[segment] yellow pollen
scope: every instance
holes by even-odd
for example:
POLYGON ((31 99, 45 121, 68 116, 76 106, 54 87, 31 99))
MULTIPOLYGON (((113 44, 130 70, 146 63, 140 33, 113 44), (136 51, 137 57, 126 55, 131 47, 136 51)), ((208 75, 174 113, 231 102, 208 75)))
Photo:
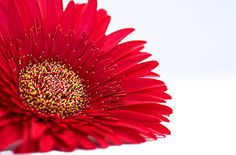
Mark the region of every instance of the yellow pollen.
POLYGON ((28 105, 39 112, 50 115, 57 115, 63 118, 70 116, 77 113, 82 110, 85 105, 86 96, 84 90, 84 86, 81 81, 81 78, 73 71, 69 69, 64 65, 57 62, 51 62, 45 61, 41 63, 30 64, 26 67, 20 71, 19 78, 19 90, 23 98, 28 105))

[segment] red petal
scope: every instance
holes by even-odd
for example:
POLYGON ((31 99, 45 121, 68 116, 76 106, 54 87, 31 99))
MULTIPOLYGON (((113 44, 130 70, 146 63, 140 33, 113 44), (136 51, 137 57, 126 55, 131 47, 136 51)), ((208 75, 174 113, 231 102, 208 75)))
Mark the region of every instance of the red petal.
POLYGON ((119 45, 113 50, 109 53, 111 53, 111 56, 115 61, 129 54, 138 49, 139 49, 139 51, 143 48, 145 43, 147 42, 144 41, 128 41, 130 42, 126 42, 119 45))
POLYGON ((112 33, 108 35, 105 43, 102 49, 100 50, 109 51, 113 48, 122 40, 128 35, 135 30, 132 28, 125 28, 127 29, 122 29, 112 33))
POLYGON ((120 145, 121 143, 121 141, 113 134, 114 132, 112 129, 107 126, 100 124, 102 123, 97 123, 95 124, 94 122, 96 129, 93 130, 93 132, 95 132, 100 135, 102 135, 105 140, 106 138, 108 142, 110 142, 115 145, 120 145))
POLYGON ((140 53, 133 55, 130 56, 126 58, 122 59, 118 62, 116 62, 116 63, 119 68, 117 70, 116 74, 119 75, 121 74, 132 67, 134 67, 138 63, 146 59, 151 56, 149 53, 140 52, 140 53))
MULTIPOLYGON (((28 7, 29 1, 27 0, 17 0, 16 3, 16 5, 19 11, 20 16, 21 16, 24 27, 27 32, 31 27, 32 27, 34 23, 35 17, 33 17, 30 11, 31 8, 28 7)), ((30 2, 33 3, 34 5, 34 2, 30 2)))
POLYGON ((37 5, 39 12, 39 13, 43 22, 45 21, 46 15, 47 13, 46 8, 47 10, 46 4, 46 0, 39 0, 37 1, 37 5))
POLYGON ((106 141, 104 136, 102 135, 97 134, 93 132, 92 132, 88 135, 90 135, 90 139, 98 144, 101 148, 105 148, 109 146, 108 142, 106 141))
POLYGON ((38 144, 34 141, 32 141, 26 138, 27 139, 22 139, 22 141, 20 141, 18 146, 14 149, 13 150, 14 153, 22 153, 20 154, 25 153, 29 153, 34 152, 38 150, 38 144))
POLYGON ((77 145, 81 147, 81 148, 88 149, 95 149, 96 147, 95 143, 90 140, 87 136, 87 134, 84 134, 79 133, 75 134, 75 137, 77 145))
POLYGON ((0 119, 9 114, 10 113, 6 110, 4 110, 0 108, 0 119))
POLYGON ((62 4, 62 0, 46 0, 46 7, 45 5, 46 10, 45 27, 47 33, 49 32, 53 32, 51 31, 54 30, 58 23, 61 17, 63 9, 62 4))
MULTIPOLYGON (((29 0, 31 1, 27 0, 24 0, 25 8, 26 6, 29 12, 29 14, 27 16, 28 18, 31 17, 33 21, 31 22, 39 22, 37 23, 42 24, 42 16, 41 11, 43 10, 40 10, 40 5, 37 3, 41 3, 35 0, 29 0)), ((36 23, 32 23, 30 24, 35 24, 36 23)), ((32 26, 34 25, 30 25, 32 26)))
POLYGON ((96 19, 98 21, 104 20, 103 19, 108 17, 107 12, 107 11, 103 9, 99 9, 97 12, 96 19))
MULTIPOLYGON (((131 109, 132 110, 126 110, 125 108, 121 108, 121 110, 115 110, 110 112, 110 114, 112 117, 119 118, 121 120, 125 121, 129 121, 134 122, 132 123, 130 123, 130 125, 126 124, 122 127, 126 126, 127 127, 135 128, 137 131, 145 133, 147 132, 146 129, 139 128, 132 126, 130 126, 134 123, 149 123, 160 122, 159 118, 154 115, 150 115, 148 114, 142 113, 141 109, 140 110, 141 112, 135 111, 131 109), (138 122, 137 121, 138 119, 138 122)), ((121 124, 125 122, 119 122, 121 124)), ((117 125, 117 124, 118 123, 114 124, 117 125)))
POLYGON ((147 72, 148 74, 151 70, 155 69, 158 65, 158 62, 156 61, 147 61, 149 62, 144 62, 136 65, 125 72, 126 78, 130 78, 141 77, 147 75, 147 72))
POLYGON ((5 126, 0 128, 0 136, 2 140, 0 142, 0 150, 4 150, 5 149, 12 144, 16 142, 16 141, 21 139, 21 131, 18 125, 16 124, 10 124, 12 125, 5 126))
POLYGON ((55 142, 54 138, 50 135, 45 135, 40 139, 39 144, 40 151, 45 152, 52 151, 50 150, 54 149, 55 142))
POLYGON ((6 61, 6 59, 3 54, 4 53, 0 52, 0 67, 1 73, 5 74, 7 78, 8 77, 10 81, 11 79, 10 77, 11 73, 11 72, 8 66, 7 67, 8 61, 6 61))
POLYGON ((163 125, 161 124, 157 124, 153 125, 148 125, 151 126, 152 129, 156 130, 158 134, 162 136, 169 135, 171 134, 170 130, 163 125))
POLYGON ((31 130, 30 134, 31 132, 31 138, 33 139, 37 139, 41 137, 41 135, 42 137, 47 128, 46 125, 41 122, 37 122, 37 121, 33 119, 31 122, 31 127, 30 132, 31 130))
POLYGON ((1 18, 0 27, 0 36, 1 34, 3 38, 2 39, 6 40, 9 36, 8 21, 7 9, 5 5, 4 6, 3 1, 0 1, 0 20, 1 18))
POLYGON ((69 29, 72 29, 74 21, 74 19, 75 5, 74 1, 70 1, 66 8, 66 9, 63 14, 61 22, 62 27, 63 31, 67 32, 69 29))
POLYGON ((105 10, 99 10, 97 13, 97 19, 96 23, 95 23, 92 31, 90 35, 90 40, 95 41, 99 38, 104 35, 107 29, 111 19, 110 16, 107 15, 105 10))
POLYGON ((121 109, 127 110, 134 111, 147 114, 155 116, 160 115, 170 115, 172 113, 172 109, 169 107, 164 105, 152 103, 148 103, 150 104, 142 104, 130 105, 121 107, 121 109))
POLYGON ((76 148, 76 143, 75 139, 74 134, 73 132, 68 130, 69 131, 65 131, 60 133, 55 134, 55 135, 58 139, 59 140, 57 144, 56 144, 59 150, 60 149, 61 149, 65 151, 70 151, 76 148))
POLYGON ((160 86, 162 87, 148 89, 139 91, 134 93, 139 94, 146 94, 158 97, 158 98, 167 100, 172 98, 170 95, 164 92, 165 90, 166 92, 167 88, 166 86, 160 86))
MULTIPOLYGON (((109 123, 109 124, 105 122, 103 123, 105 124, 112 128, 113 128, 114 132, 116 131, 116 128, 125 128, 130 129, 134 131, 144 135, 150 132, 148 130, 146 127, 139 123, 136 122, 138 121, 134 121, 127 119, 125 119, 121 118, 119 122, 109 123)), ((139 118, 135 119, 138 120, 138 119, 139 118)))
POLYGON ((75 28, 75 32, 76 36, 80 36, 82 32, 85 32, 90 33, 92 28, 95 21, 96 15, 97 1, 95 0, 89 0, 84 9, 81 15, 81 17, 78 23, 75 28))
POLYGON ((117 127, 115 128, 115 132, 114 134, 118 137, 124 142, 127 143, 136 144, 140 143, 145 142, 145 140, 141 135, 140 137, 140 133, 135 131, 136 130, 129 129, 127 128, 117 127))
POLYGON ((138 78, 136 79, 127 79, 123 81, 122 82, 123 87, 126 91, 127 92, 131 93, 132 92, 141 91, 139 90, 144 90, 152 88, 164 86, 165 84, 165 83, 159 80, 155 79, 142 78, 138 78))
POLYGON ((147 103, 165 103, 166 101, 157 96, 153 95, 151 95, 147 93, 143 92, 145 93, 130 94, 120 99, 124 102, 124 105, 142 104, 147 103))
POLYGON ((55 7, 56 9, 57 19, 59 20, 61 18, 63 11, 63 0, 54 0, 55 7))
POLYGON ((122 102, 123 101, 128 104, 132 104, 149 103, 165 103, 167 99, 171 99, 171 96, 167 94, 161 90, 160 90, 157 88, 154 88, 146 90, 136 92, 128 95, 122 98, 122 102))
POLYGON ((24 26, 24 22, 18 8, 16 3, 18 3, 14 0, 8 0, 8 4, 9 13, 8 19, 9 21, 9 30, 11 34, 11 36, 15 39, 20 36, 24 34, 25 30, 24 26))

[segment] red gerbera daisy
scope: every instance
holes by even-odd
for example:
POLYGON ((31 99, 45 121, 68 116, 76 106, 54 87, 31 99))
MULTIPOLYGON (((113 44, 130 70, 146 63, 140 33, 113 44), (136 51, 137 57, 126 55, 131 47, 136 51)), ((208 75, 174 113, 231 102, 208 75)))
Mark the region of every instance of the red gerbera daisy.
POLYGON ((165 93, 167 89, 163 81, 157 80, 158 75, 151 71, 158 66, 158 61, 143 61, 152 55, 141 51, 146 41, 132 41, 121 43, 119 42, 134 30, 131 28, 123 29, 107 35, 105 34, 110 18, 104 9, 97 10, 97 0, 89 0, 87 4, 76 4, 71 0, 63 12, 62 0, 0 0, 0 118, 0 151, 11 148, 16 153, 31 152, 43 152, 52 150, 71 151, 77 148, 92 149, 99 147, 105 148, 110 145, 119 145, 125 143, 142 143, 148 138, 156 139, 171 134, 169 130, 160 123, 167 120, 166 116, 172 113, 171 107, 161 104, 172 97, 165 93))

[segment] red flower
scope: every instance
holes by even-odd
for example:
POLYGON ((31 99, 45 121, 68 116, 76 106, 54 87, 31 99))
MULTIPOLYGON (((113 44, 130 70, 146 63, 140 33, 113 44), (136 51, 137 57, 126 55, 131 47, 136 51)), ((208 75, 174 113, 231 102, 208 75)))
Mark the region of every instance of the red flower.
POLYGON ((152 55, 141 51, 146 41, 132 41, 121 43, 119 42, 134 30, 130 28, 123 29, 107 35, 105 33, 111 19, 103 9, 97 10, 96 0, 91 0, 86 4, 75 4, 72 0, 63 12, 62 0, 0 0, 0 121, 0 151, 11 149, 16 153, 33 152, 43 152, 52 150, 71 151, 77 148, 92 149, 99 147, 105 148, 111 145, 119 145, 125 143, 142 143, 148 138, 156 139, 171 134, 169 130, 160 123, 168 121, 167 116, 172 113, 171 107, 161 104, 172 97, 165 93, 167 89, 163 81, 157 80, 158 75, 151 71, 158 66, 158 61, 143 61, 152 55))

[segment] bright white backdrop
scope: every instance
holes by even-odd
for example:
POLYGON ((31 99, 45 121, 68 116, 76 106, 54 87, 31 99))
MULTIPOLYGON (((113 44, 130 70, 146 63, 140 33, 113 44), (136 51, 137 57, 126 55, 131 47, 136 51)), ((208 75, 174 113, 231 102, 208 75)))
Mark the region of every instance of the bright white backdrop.
MULTIPOLYGON (((174 113, 171 117, 171 123, 167 125, 172 130, 172 135, 158 141, 154 141, 139 145, 126 145, 90 151, 83 151, 79 150, 68 154, 99 155, 141 155, 145 154, 156 155, 168 155, 179 154, 186 155, 217 154, 236 155, 236 150, 234 147, 236 143, 236 105, 236 60, 236 0, 99 0, 99 8, 105 8, 112 17, 112 21, 109 30, 111 32, 123 27, 133 27, 137 30, 127 39, 142 39, 148 41, 146 48, 147 51, 153 54, 153 59, 160 61, 160 66, 156 71, 161 75, 161 79, 166 82, 173 100, 169 101, 169 105, 173 108, 174 113)), ((65 153, 51 152, 50 154, 63 154, 65 153)), ((76 0, 76 2, 84 2, 87 0, 76 0)), ((70 0, 65 0, 65 5, 70 0)))

